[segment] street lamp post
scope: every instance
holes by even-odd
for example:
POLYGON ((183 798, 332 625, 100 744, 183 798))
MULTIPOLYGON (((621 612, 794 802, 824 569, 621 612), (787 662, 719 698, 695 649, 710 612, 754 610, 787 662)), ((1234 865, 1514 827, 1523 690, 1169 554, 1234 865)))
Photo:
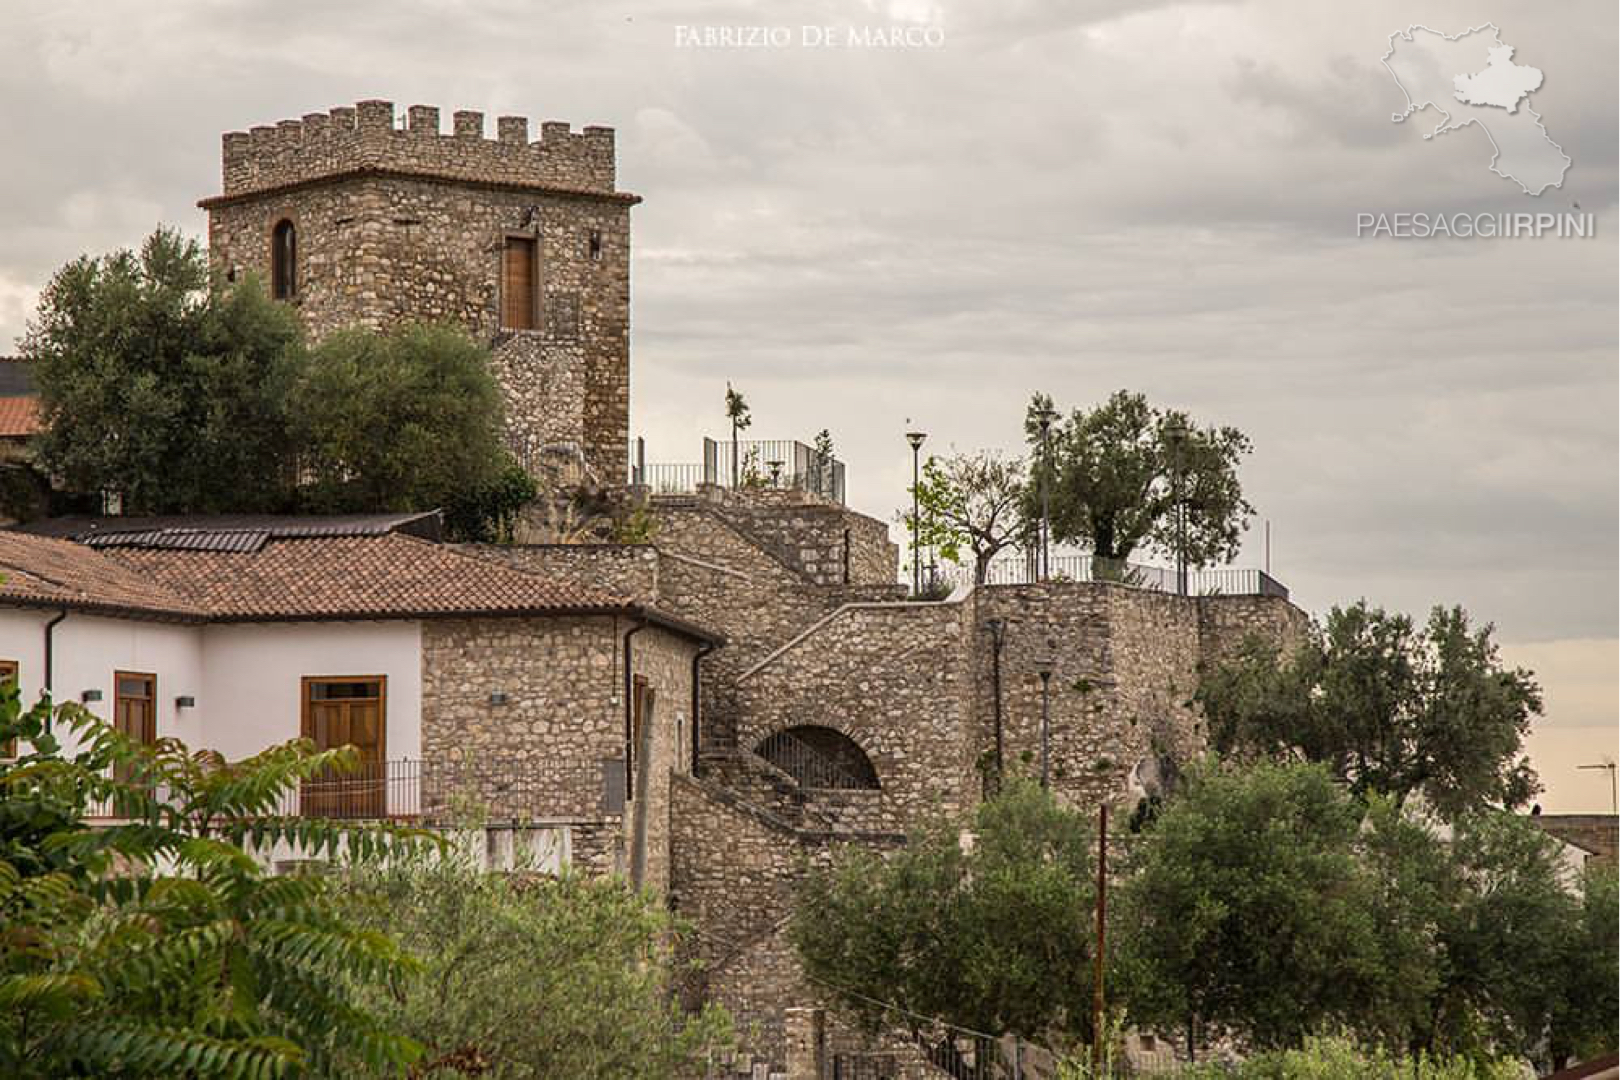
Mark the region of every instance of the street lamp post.
POLYGON ((1055 416, 1054 411, 1043 404, 1037 415, 1040 437, 1041 464, 1040 469, 1040 494, 1042 518, 1039 541, 1038 560, 1039 577, 1043 582, 1049 578, 1050 496, 1050 484, 1048 476, 1050 469, 1050 458, 1048 441, 1051 426, 1055 416))
POLYGON ((1170 446, 1172 454, 1172 500, 1175 517, 1177 588, 1178 595, 1187 596, 1188 586, 1185 525, 1186 519, 1182 488, 1183 484, 1183 452, 1189 433, 1184 419, 1178 415, 1172 417, 1165 428, 1165 437, 1170 446))
POLYGON ((911 523, 913 558, 913 597, 921 594, 921 565, 919 532, 920 528, 919 505, 920 471, 920 449, 927 435, 920 431, 907 432, 906 438, 913 451, 913 510, 911 523))
POLYGON ((1050 714, 1049 707, 1050 695, 1049 690, 1051 678, 1055 669, 1054 642, 1049 639, 1047 652, 1036 660, 1037 672, 1041 680, 1040 774, 1040 784, 1043 789, 1049 787, 1050 773, 1050 714))

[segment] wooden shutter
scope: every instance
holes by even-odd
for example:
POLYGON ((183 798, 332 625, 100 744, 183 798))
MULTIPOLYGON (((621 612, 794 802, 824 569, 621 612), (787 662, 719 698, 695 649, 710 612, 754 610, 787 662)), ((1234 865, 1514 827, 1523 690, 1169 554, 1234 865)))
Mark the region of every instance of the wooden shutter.
POLYGON ((502 326, 508 329, 528 330, 536 328, 536 239, 527 237, 508 237, 505 243, 503 258, 502 289, 502 326))

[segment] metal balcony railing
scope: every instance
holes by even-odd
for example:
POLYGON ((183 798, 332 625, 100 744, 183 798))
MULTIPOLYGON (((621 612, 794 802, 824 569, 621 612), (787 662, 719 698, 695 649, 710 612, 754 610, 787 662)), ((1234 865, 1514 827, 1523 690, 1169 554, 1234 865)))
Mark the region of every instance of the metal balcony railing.
POLYGON ((701 484, 729 488, 806 491, 840 504, 845 503, 845 464, 834 456, 820 454, 813 446, 794 440, 703 440, 701 462, 686 463, 648 463, 643 439, 635 438, 630 445, 628 482, 657 494, 695 493, 701 484))
MULTIPOLYGON (((442 825, 477 815, 488 820, 530 820, 543 818, 596 817, 603 813, 603 794, 612 766, 622 763, 577 759, 540 759, 470 754, 460 758, 420 760, 404 759, 365 763, 355 770, 312 778, 284 794, 273 811, 276 815, 365 820, 396 820, 442 825)), ((110 800, 91 807, 88 816, 94 819, 116 819, 122 816, 110 800)))
MULTIPOLYGON (((1055 554, 1050 557, 1046 580, 1057 582, 1085 582, 1108 581, 1153 591, 1178 593, 1177 571, 1173 568, 1136 563, 1097 559, 1089 554, 1055 554)), ((1187 570, 1187 595, 1275 596, 1286 599, 1290 596, 1288 588, 1263 570, 1251 568, 1219 567, 1187 570)), ((989 566, 985 585, 1031 584, 1042 580, 1041 569, 1034 555, 1021 553, 994 558, 989 566)), ((972 581, 974 571, 971 564, 937 569, 936 577, 953 583, 972 581)))

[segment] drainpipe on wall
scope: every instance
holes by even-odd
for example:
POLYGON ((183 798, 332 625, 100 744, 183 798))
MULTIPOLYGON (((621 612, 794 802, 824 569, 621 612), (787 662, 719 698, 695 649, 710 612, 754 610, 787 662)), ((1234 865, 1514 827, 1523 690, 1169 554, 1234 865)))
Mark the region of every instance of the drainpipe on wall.
MULTIPOLYGON (((68 617, 68 612, 65 608, 44 624, 43 657, 43 687, 47 698, 51 698, 53 683, 53 633, 56 626, 68 617)), ((46 724, 46 734, 51 732, 51 713, 47 711, 46 724)))
POLYGON ((634 779, 631 771, 635 756, 635 748, 633 744, 633 648, 631 639, 649 625, 643 617, 623 635, 623 683, 624 737, 625 759, 627 771, 627 784, 633 791, 634 779))
POLYGON ((704 643, 693 656, 691 668, 691 704, 690 713, 691 771, 694 776, 699 775, 701 693, 700 686, 700 665, 703 658, 713 652, 716 647, 711 643, 704 643))
MULTIPOLYGON (((633 637, 648 626, 647 620, 643 616, 623 636, 623 666, 624 756, 626 771, 626 797, 635 800, 640 790, 640 776, 645 770, 634 767, 638 764, 636 757, 637 748, 634 744, 633 712, 634 708, 633 657, 633 637)), ((632 880, 639 887, 635 863, 636 853, 632 846, 632 880)), ((637 818, 641 817, 641 805, 638 799, 635 804, 637 818)))

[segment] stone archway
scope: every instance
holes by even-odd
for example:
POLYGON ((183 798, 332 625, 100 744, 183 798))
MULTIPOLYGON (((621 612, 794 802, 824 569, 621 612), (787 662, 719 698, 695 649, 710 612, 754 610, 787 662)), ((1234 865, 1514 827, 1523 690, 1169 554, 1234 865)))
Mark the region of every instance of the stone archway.
POLYGON ((856 790, 878 790, 882 787, 876 770, 863 748, 846 734, 830 727, 814 725, 797 725, 772 733, 759 742, 754 752, 792 777, 804 788, 856 790))

